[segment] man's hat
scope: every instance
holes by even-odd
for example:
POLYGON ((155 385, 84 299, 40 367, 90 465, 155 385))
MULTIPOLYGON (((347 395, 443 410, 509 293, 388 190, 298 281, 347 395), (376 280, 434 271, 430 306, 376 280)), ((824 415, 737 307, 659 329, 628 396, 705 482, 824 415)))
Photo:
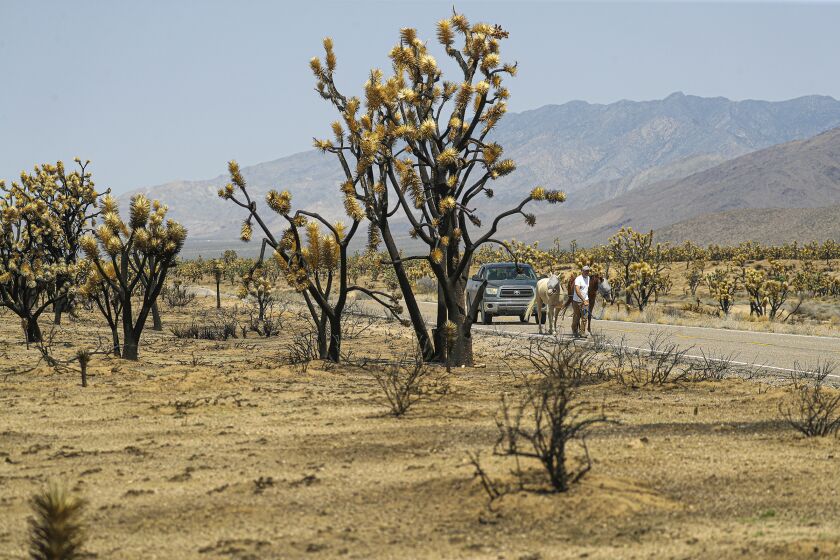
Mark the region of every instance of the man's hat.
POLYGON ((586 265, 587 266, 583 266, 582 271, 589 271, 591 270, 590 266, 586 265))

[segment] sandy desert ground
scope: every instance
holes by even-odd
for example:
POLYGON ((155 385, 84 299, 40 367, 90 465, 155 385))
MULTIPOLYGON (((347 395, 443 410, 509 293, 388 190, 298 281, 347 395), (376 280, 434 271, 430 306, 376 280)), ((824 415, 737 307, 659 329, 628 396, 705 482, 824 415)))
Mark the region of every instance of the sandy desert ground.
MULTIPOLYGON (((597 426, 587 440, 594 463, 592 471, 568 493, 514 492, 496 501, 491 509, 466 455, 481 450, 485 470, 501 481, 513 481, 511 459, 492 456, 499 397, 519 384, 502 358, 509 341, 490 336, 476 339, 478 367, 434 372, 437 389, 400 419, 392 417, 371 374, 361 368, 312 362, 307 369, 281 365, 298 320, 288 319, 279 337, 236 339, 220 342, 176 339, 169 330, 144 333, 140 363, 131 363, 98 354, 92 359, 90 386, 82 389, 73 365, 61 373, 38 363, 38 352, 20 343, 19 325, 6 313, 0 319, 0 559, 25 557, 30 497, 53 480, 61 482, 88 501, 85 520, 89 558, 175 558, 490 558, 495 559, 606 558, 840 558, 840 439, 801 437, 784 423, 777 408, 791 399, 789 389, 777 380, 757 378, 630 388, 611 380, 583 387, 579 398, 602 405, 613 424, 597 426)), ((345 346, 357 356, 395 356, 411 348, 410 333, 393 324, 375 324, 345 346)), ((56 330, 53 351, 61 359, 107 335, 98 316, 86 312, 56 330)), ((183 311, 163 310, 166 325, 182 322, 212 305, 210 298, 199 298, 183 311)), ((536 464, 521 465, 534 477, 541 475, 536 464)))

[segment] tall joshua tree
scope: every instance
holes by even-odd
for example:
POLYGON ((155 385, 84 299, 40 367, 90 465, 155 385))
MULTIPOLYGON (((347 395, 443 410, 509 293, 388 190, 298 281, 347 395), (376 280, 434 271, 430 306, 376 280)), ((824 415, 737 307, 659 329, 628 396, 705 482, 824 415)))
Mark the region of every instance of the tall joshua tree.
POLYGON ((89 234, 82 238, 81 247, 98 274, 97 280, 107 283, 111 295, 117 298, 119 306, 110 306, 112 310, 120 310, 123 339, 122 358, 137 361, 139 341, 148 316, 162 289, 167 274, 173 266, 186 238, 186 230, 178 223, 171 220, 164 222, 167 208, 156 201, 151 201, 143 195, 136 195, 131 200, 129 222, 125 223, 120 216, 116 200, 108 194, 102 201, 102 223, 95 229, 95 235, 89 234), (142 292, 139 298, 139 308, 134 307, 134 297, 142 292))
POLYGON ((348 279, 348 247, 365 215, 357 205, 346 206, 347 216, 353 221, 348 229, 342 222, 331 223, 317 213, 301 210, 292 211, 291 195, 287 192, 270 191, 265 199, 269 208, 281 216, 288 226, 280 236, 275 236, 259 212, 256 203, 251 197, 237 162, 231 160, 229 167, 231 182, 219 191, 219 197, 233 202, 249 212, 242 226, 241 237, 243 241, 250 241, 255 221, 264 234, 258 266, 265 260, 266 247, 273 249, 273 255, 285 273, 287 282, 302 294, 318 332, 320 358, 338 362, 340 360, 341 336, 341 319, 349 294, 354 291, 362 292, 397 316, 401 310, 396 297, 385 292, 349 284, 348 279))
POLYGON ((458 68, 455 80, 446 81, 434 57, 412 27, 400 30, 400 41, 389 53, 394 73, 386 78, 381 70, 372 70, 364 87, 364 107, 360 98, 344 96, 335 83, 336 58, 331 38, 324 39, 325 58, 311 60, 319 94, 336 108, 342 119, 332 124, 333 140, 316 140, 317 147, 338 157, 346 179, 342 187, 346 206, 356 208, 370 220, 372 245, 383 241, 394 269, 417 337, 425 355, 442 361, 447 351, 446 323, 450 320, 457 329, 451 355, 453 364, 469 364, 472 360, 471 327, 477 313, 480 296, 467 309, 464 293, 475 250, 487 243, 505 244, 495 237, 503 219, 520 214, 530 226, 535 223, 534 215, 524 211, 530 201, 564 202, 566 194, 536 186, 520 203, 484 221, 490 222, 484 229, 477 203, 480 196, 493 198, 492 182, 513 172, 517 165, 503 156, 503 146, 491 140, 490 133, 505 113, 509 92, 503 84, 504 77, 516 75, 516 65, 501 62, 500 43, 509 36, 500 26, 481 23, 471 25, 461 13, 438 22, 437 37, 445 53, 458 68), (438 310, 432 345, 403 264, 409 260, 427 260, 438 283, 438 310), (397 215, 409 222, 411 235, 425 245, 424 253, 402 256, 391 231, 391 220, 397 215))

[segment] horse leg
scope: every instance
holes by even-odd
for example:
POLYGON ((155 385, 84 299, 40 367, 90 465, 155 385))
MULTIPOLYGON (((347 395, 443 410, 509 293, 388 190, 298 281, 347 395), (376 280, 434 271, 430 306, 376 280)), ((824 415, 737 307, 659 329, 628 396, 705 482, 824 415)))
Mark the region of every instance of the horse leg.
POLYGON ((542 303, 541 299, 538 293, 535 297, 536 314, 538 326, 538 330, 539 334, 543 334, 542 319, 542 303))

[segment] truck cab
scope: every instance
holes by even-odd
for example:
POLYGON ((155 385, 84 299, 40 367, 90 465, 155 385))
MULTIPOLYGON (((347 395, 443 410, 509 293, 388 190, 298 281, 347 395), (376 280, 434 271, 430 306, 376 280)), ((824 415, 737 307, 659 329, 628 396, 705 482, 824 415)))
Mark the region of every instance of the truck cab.
POLYGON ((482 283, 486 281, 487 285, 479 309, 483 324, 491 324, 493 317, 506 316, 518 316, 521 322, 526 322, 531 318, 524 316, 528 306, 535 293, 538 276, 529 264, 505 262, 484 264, 479 269, 468 281, 466 289, 467 308, 469 309, 482 283))

